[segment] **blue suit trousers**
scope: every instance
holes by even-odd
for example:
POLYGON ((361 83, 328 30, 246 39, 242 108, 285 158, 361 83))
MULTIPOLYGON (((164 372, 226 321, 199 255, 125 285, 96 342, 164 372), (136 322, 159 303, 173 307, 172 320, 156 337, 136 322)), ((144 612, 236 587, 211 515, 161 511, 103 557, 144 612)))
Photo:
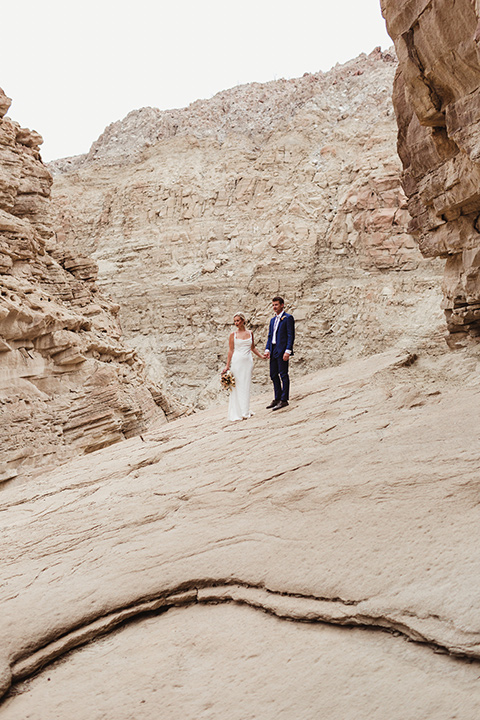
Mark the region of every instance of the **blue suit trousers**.
POLYGON ((289 377, 289 361, 283 361, 283 355, 278 356, 278 357, 272 354, 270 358, 270 377, 274 386, 274 397, 277 402, 282 401, 288 401, 289 397, 290 382, 289 377))

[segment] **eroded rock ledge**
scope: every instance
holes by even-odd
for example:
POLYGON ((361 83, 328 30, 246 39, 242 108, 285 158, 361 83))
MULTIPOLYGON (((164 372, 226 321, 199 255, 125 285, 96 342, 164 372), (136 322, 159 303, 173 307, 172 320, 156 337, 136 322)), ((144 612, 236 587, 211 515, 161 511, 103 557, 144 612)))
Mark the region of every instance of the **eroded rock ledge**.
POLYGON ((207 716, 209 720, 242 720, 253 717, 271 720, 294 718, 334 720, 353 716, 373 720, 417 720, 421 718, 477 720, 480 709, 477 663, 465 662, 386 633, 319 623, 286 621, 239 603, 197 604, 187 607, 171 608, 168 613, 150 614, 92 643, 47 668, 35 677, 17 684, 1 708, 2 720, 23 720, 28 717, 44 720, 68 716, 72 720, 101 720, 105 718, 158 720, 160 707, 162 720, 176 720, 181 707, 182 719, 192 720, 207 716))
POLYGON ((371 615, 367 601, 345 601, 338 598, 321 598, 271 591, 266 588, 234 583, 208 585, 208 581, 197 580, 190 583, 184 583, 181 589, 154 599, 140 602, 107 615, 62 636, 28 656, 17 660, 9 673, 3 673, 4 682, 0 686, 0 693, 6 693, 12 684, 30 677, 48 664, 67 653, 120 627, 129 621, 147 614, 165 612, 171 608, 203 604, 233 603, 248 606, 271 614, 279 618, 299 622, 318 622, 341 626, 356 627, 393 632, 415 642, 425 643, 434 650, 450 654, 460 658, 480 660, 480 642, 471 643, 471 635, 460 628, 449 628, 449 622, 439 617, 417 617, 409 613, 387 613, 382 616, 371 615))
POLYGON ((146 386, 143 366, 136 352, 125 344, 117 318, 119 307, 97 291, 98 266, 90 257, 62 244, 55 236, 50 216, 51 174, 42 162, 39 150, 42 139, 38 133, 23 128, 5 115, 10 105, 10 99, 0 90, 0 458, 0 483, 30 470, 52 465, 83 452, 88 452, 140 433, 153 421, 179 410, 151 383, 151 393, 146 386))
POLYGON ((408 208, 412 218, 409 229, 418 240, 421 251, 425 256, 446 258, 444 282, 444 307, 450 334, 449 345, 456 347, 471 338, 478 339, 480 335, 480 106, 479 4, 470 0, 460 0, 453 4, 447 0, 414 0, 382 0, 382 9, 389 33, 394 40, 399 62, 394 91, 394 103, 398 124, 398 150, 404 167, 403 185, 408 198, 408 208))

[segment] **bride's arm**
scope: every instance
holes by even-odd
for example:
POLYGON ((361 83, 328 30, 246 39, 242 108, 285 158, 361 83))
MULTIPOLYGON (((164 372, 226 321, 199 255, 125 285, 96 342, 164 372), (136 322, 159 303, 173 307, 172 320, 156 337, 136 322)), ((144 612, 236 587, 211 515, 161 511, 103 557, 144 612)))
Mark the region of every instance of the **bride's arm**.
POLYGON ((251 349, 253 353, 257 356, 262 359, 264 359, 264 355, 258 351, 255 345, 254 339, 253 332, 251 332, 251 338, 252 342, 251 349))
POLYGON ((222 374, 226 372, 230 369, 230 365, 234 350, 234 334, 233 331, 230 335, 229 340, 229 347, 226 366, 225 367, 222 371, 222 374))

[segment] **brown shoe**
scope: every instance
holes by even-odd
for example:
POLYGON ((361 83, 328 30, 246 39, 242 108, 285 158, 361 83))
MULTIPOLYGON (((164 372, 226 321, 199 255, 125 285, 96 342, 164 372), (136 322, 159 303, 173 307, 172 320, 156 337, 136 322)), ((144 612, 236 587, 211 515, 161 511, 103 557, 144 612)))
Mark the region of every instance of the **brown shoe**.
POLYGON ((275 407, 278 404, 279 400, 278 402, 275 398, 267 407, 266 405, 266 409, 271 409, 275 407))
POLYGON ((280 401, 271 409, 274 411, 283 408, 289 405, 288 401, 280 401))

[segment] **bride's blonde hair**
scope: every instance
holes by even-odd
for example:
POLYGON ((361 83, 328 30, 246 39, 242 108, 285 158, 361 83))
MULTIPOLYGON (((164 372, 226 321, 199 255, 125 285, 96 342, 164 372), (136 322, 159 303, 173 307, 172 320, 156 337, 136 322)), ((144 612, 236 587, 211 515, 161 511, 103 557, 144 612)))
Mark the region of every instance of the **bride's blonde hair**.
POLYGON ((245 315, 242 312, 238 312, 234 314, 233 319, 235 319, 235 317, 241 317, 244 321, 246 324, 246 319, 245 315))

